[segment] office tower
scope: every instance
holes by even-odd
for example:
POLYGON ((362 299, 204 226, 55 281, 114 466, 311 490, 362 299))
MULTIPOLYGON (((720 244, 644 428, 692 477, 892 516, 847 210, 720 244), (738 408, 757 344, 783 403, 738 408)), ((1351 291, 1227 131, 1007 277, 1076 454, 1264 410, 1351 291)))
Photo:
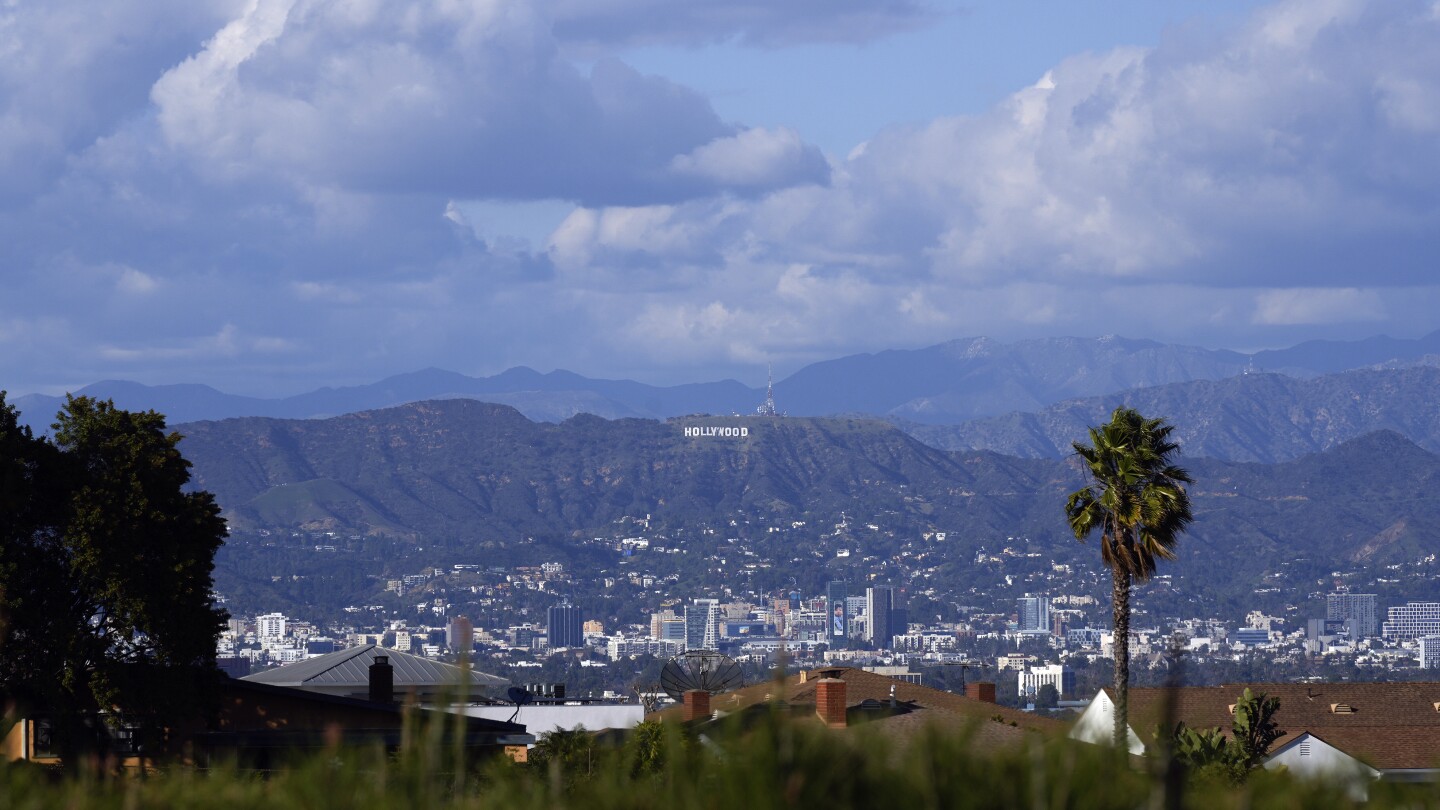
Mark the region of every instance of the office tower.
POLYGON ((830 581, 826 587, 828 617, 826 634, 830 649, 839 649, 848 647, 849 641, 848 623, 849 613, 847 604, 848 590, 848 583, 844 581, 830 581))
POLYGON ((878 648, 887 648, 891 646, 891 639, 893 635, 893 623, 894 592, 892 588, 884 587, 873 587, 866 590, 866 605, 867 627, 866 640, 878 648))
POLYGON ((474 649, 473 625, 466 616, 458 616, 451 619, 448 625, 446 643, 451 650, 468 654, 474 649))
POLYGON ((568 647, 580 647, 584 645, 583 620, 580 608, 566 603, 549 607, 547 614, 547 627, 548 643, 551 648, 568 647))
POLYGON ((1403 606, 1392 607, 1388 609, 1388 616, 1383 626, 1382 635, 1387 640, 1409 640, 1431 635, 1440 635, 1440 602, 1410 602, 1403 606))
POLYGON ((1377 594, 1331 593, 1326 596, 1326 619, 1343 621, 1351 639, 1358 640, 1375 636, 1377 632, 1377 594))
POLYGON ((719 632, 720 611, 718 599, 694 599, 693 604, 685 606, 686 650, 718 650, 719 632))
POLYGON ((1044 634, 1049 634, 1051 630, 1050 607, 1049 599, 1045 597, 1027 595, 1017 600, 1018 610, 1018 629, 1019 633, 1044 634))

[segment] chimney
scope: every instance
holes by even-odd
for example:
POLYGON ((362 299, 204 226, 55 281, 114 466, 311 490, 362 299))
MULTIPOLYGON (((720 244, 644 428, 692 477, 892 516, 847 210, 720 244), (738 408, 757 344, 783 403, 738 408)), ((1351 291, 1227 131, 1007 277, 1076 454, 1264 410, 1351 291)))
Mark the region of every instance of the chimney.
POLYGON ((685 692, 683 696, 684 713, 683 718, 685 722, 707 719, 711 716, 710 703, 710 693, 702 689, 693 689, 685 692))
POLYGON ((971 699, 983 702, 996 703, 996 684, 992 682, 972 682, 966 686, 965 696, 971 699))
POLYGON ((843 679, 827 677, 817 681, 816 688, 817 715, 829 728, 843 728, 847 726, 846 711, 846 683, 843 679))
POLYGON ((393 668, 388 662, 388 656, 382 655, 376 655, 368 669, 369 701, 377 703, 394 703, 394 677, 393 668))

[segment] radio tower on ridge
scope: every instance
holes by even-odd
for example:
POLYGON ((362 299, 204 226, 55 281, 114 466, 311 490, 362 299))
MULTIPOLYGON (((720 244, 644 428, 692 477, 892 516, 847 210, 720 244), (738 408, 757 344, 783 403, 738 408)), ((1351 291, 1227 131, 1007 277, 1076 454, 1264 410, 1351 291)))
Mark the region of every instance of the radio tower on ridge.
POLYGON ((757 407, 757 415, 766 416, 777 416, 778 412, 773 395, 773 364, 767 364, 767 371, 768 377, 766 398, 762 404, 757 407))

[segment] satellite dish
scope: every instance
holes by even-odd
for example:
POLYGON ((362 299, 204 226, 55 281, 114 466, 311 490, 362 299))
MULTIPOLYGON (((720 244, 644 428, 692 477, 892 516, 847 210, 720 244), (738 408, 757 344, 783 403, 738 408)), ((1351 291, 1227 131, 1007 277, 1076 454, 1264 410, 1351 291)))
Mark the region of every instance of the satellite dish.
POLYGON ((730 691, 742 685, 743 674, 738 664, 728 657, 714 651, 696 650, 678 655, 665 664, 660 673, 661 688, 674 700, 683 701, 684 692, 698 689, 714 694, 730 691))
POLYGON ((513 722, 518 715, 522 706, 530 704, 534 697, 532 693, 522 687, 516 686, 511 686, 507 691, 507 697, 515 706, 515 710, 512 714, 508 722, 513 722))

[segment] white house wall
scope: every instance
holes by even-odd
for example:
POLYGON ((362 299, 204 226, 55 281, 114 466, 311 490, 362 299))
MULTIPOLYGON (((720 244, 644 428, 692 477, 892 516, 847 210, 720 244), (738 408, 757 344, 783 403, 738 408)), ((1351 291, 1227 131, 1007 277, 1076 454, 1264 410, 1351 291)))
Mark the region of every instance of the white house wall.
MULTIPOLYGON (((1114 705, 1106 692, 1101 690, 1076 722, 1069 735, 1072 739, 1098 744, 1111 744, 1114 738, 1114 705)), ((1127 726, 1128 740, 1128 751, 1135 755, 1144 755, 1145 745, 1132 729, 1127 726)))

